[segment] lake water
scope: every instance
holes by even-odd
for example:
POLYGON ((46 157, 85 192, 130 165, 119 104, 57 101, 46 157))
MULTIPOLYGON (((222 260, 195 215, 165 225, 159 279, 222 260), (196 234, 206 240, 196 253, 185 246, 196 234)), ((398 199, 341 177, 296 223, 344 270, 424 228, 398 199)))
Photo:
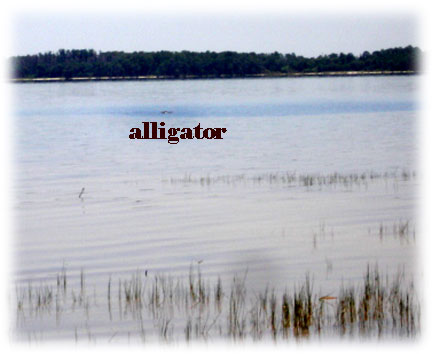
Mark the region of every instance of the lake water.
MULTIPOLYGON (((60 273, 67 271, 69 291, 80 292, 81 274, 85 274, 88 304, 84 312, 64 306, 60 321, 56 309, 37 315, 18 316, 15 327, 17 338, 30 341, 84 337, 99 341, 129 339, 143 332, 133 318, 107 312, 107 286, 112 278, 113 292, 117 292, 118 281, 140 270, 150 277, 162 274, 188 280, 190 266, 199 266, 204 278, 212 281, 219 277, 226 283, 235 275, 246 274, 246 287, 255 293, 268 286, 278 291, 298 285, 309 273, 319 295, 338 294, 341 282, 356 284, 362 280, 368 263, 391 276, 402 270, 414 278, 417 273, 415 235, 417 199, 417 154, 418 78, 414 76, 379 77, 299 78, 168 81, 145 81, 13 84, 14 106, 14 279, 18 289, 41 286, 55 287, 60 273), (167 127, 226 127, 223 140, 182 140, 175 145, 163 140, 129 140, 130 128, 141 127, 143 121, 165 122, 167 127)), ((145 325, 147 336, 151 337, 154 324, 150 319, 145 325)))

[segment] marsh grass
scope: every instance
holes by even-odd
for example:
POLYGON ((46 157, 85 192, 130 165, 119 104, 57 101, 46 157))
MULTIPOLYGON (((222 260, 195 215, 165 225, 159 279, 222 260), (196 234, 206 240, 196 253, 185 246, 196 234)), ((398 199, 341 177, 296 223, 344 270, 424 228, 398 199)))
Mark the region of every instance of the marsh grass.
POLYGON ((344 174, 336 172, 328 174, 299 174, 295 172, 282 172, 266 173, 252 176, 248 176, 244 174, 234 175, 208 176, 194 176, 187 174, 179 178, 173 177, 169 179, 164 179, 163 182, 173 184, 194 184, 204 186, 208 186, 218 184, 235 186, 241 184, 264 185, 269 185, 276 184, 280 185, 305 187, 308 189, 315 188, 320 189, 325 186, 330 187, 342 187, 346 188, 361 187, 368 188, 368 184, 379 181, 383 181, 387 184, 392 181, 394 191, 398 191, 399 186, 399 182, 405 182, 416 178, 416 173, 413 171, 401 170, 396 171, 380 173, 372 171, 357 173, 344 174))
MULTIPOLYGON (((247 273, 232 278, 231 283, 225 287, 219 276, 215 282, 204 279, 199 267, 191 266, 187 278, 176 278, 160 274, 146 277, 138 270, 127 277, 118 279, 118 310, 113 312, 116 303, 112 301, 112 275, 107 280, 106 308, 111 322, 119 324, 124 320, 131 319, 137 323, 135 332, 127 334, 129 341, 132 334, 142 341, 158 338, 163 342, 200 340, 205 341, 219 338, 228 340, 241 341, 246 339, 282 341, 307 338, 344 336, 370 338, 394 336, 405 338, 415 337, 420 331, 420 308, 413 281, 406 281, 404 272, 399 272, 392 281, 382 275, 376 266, 373 270, 368 264, 361 284, 347 286, 341 284, 338 296, 324 295, 314 292, 314 282, 308 274, 301 284, 292 284, 294 290, 277 291, 268 287, 257 293, 250 293, 246 285, 247 273)), ((97 337, 89 324, 91 319, 91 307, 98 307, 98 303, 89 301, 84 271, 81 269, 78 292, 70 285, 66 270, 62 269, 57 277, 56 286, 41 283, 37 285, 30 283, 26 286, 16 287, 17 333, 25 334, 21 321, 30 320, 37 323, 42 317, 65 316, 78 309, 82 309, 87 316, 81 329, 92 342, 97 337)), ((70 334, 71 338, 77 338, 78 328, 74 327, 70 334)), ((107 337, 111 341, 121 335, 116 331, 107 337)))
POLYGON ((401 244, 408 244, 416 242, 416 233, 415 228, 410 220, 406 219, 401 219, 394 221, 392 225, 387 225, 382 222, 379 224, 378 231, 378 235, 381 242, 383 242, 391 236, 395 239, 399 240, 401 244))

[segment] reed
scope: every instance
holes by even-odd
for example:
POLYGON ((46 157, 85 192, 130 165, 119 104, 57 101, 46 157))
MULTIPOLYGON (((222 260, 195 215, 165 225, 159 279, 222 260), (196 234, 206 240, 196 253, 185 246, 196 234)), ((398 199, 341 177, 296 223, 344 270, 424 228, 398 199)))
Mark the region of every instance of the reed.
MULTIPOLYGON (((128 333, 128 341, 133 334, 142 342, 158 338, 164 342, 179 341, 178 332, 188 342, 192 340, 208 340, 218 338, 240 341, 245 339, 283 341, 293 338, 298 340, 307 338, 345 336, 368 338, 377 338, 393 336, 408 338, 416 337, 420 330, 420 307, 413 281, 409 281, 403 271, 399 272, 392 281, 382 275, 378 268, 367 265, 363 279, 359 284, 349 286, 341 285, 337 296, 314 293, 314 285, 308 273, 301 284, 294 284, 294 290, 280 292, 267 286, 257 293, 250 293, 246 284, 247 272, 242 277, 234 276, 229 285, 224 285, 220 277, 212 282, 204 277, 199 267, 191 266, 185 282, 167 275, 158 274, 143 277, 139 270, 127 277, 118 279, 118 311, 111 311, 115 305, 112 301, 112 276, 108 277, 105 297, 110 320, 116 332, 106 336, 111 341, 121 337, 120 329, 122 323, 132 321, 136 323, 136 330, 128 333)), ((86 277, 83 269, 78 275, 77 290, 70 284, 64 268, 56 277, 55 286, 45 283, 16 286, 16 300, 17 332, 22 331, 27 320, 33 323, 55 316, 57 326, 61 326, 76 309, 81 309, 85 315, 82 326, 70 331, 71 338, 78 338, 78 333, 86 334, 90 341, 96 340, 97 332, 89 325, 92 321, 92 307, 99 307, 86 296, 86 277)), ((32 334, 24 331, 23 335, 35 339, 32 334)), ((80 335, 81 340, 86 336, 80 335)))
POLYGON ((324 187, 341 187, 346 188, 361 187, 367 189, 369 183, 374 183, 380 181, 388 182, 392 180, 397 192, 397 186, 399 182, 406 182, 416 178, 416 171, 401 170, 395 171, 379 173, 374 171, 367 171, 360 173, 341 173, 335 172, 327 174, 316 174, 312 173, 306 174, 300 174, 288 171, 282 172, 273 172, 250 176, 243 174, 234 175, 206 176, 198 176, 194 177, 190 174, 186 174, 181 178, 173 177, 162 181, 172 184, 195 184, 207 187, 218 184, 235 186, 241 184, 263 185, 267 184, 271 185, 276 184, 292 186, 301 186, 308 189, 313 188, 320 189, 324 187))

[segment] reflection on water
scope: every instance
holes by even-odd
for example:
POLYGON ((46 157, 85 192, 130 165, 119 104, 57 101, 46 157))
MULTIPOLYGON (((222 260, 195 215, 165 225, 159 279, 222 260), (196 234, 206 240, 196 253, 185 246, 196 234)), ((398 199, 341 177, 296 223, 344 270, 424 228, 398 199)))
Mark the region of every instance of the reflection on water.
MULTIPOLYGON (((59 287, 59 274, 67 272, 69 301, 79 303, 82 279, 85 273, 86 295, 81 301, 91 301, 92 321, 88 332, 85 312, 66 312, 58 322, 54 313, 19 323, 19 337, 68 338, 73 339, 76 333, 92 333, 93 337, 109 339, 115 332, 154 335, 156 331, 173 328, 167 324, 140 323, 132 318, 109 317, 107 283, 117 290, 119 279, 129 279, 138 269, 150 276, 168 276, 187 281, 191 264, 199 264, 203 278, 216 285, 219 276, 224 286, 247 271, 244 285, 250 293, 259 293, 269 286, 279 297, 285 289, 303 283, 307 273, 311 275, 317 295, 328 294, 338 297, 341 281, 354 285, 363 282, 367 264, 377 265, 382 272, 392 277, 402 271, 415 279, 416 209, 416 77, 361 77, 355 78, 329 78, 65 83, 15 85, 15 191, 14 208, 16 220, 14 277, 19 288, 28 293, 29 284, 39 291, 41 306, 45 300, 57 305, 58 299, 48 300, 50 290, 59 287), (200 124, 210 127, 227 127, 223 140, 181 140, 177 146, 154 140, 128 140, 129 130, 143 121, 165 121, 167 126, 190 127, 200 124), (174 111, 169 115, 160 115, 163 110, 174 111)), ((180 339, 184 337, 183 328, 188 328, 186 315, 182 320, 180 339)))

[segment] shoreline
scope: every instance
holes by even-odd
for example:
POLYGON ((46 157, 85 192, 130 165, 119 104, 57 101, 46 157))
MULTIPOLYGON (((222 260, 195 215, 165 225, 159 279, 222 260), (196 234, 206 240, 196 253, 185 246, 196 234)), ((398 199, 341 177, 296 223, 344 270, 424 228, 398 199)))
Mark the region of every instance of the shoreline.
POLYGON ((188 75, 179 77, 171 76, 157 76, 153 75, 147 76, 122 76, 84 77, 74 77, 67 79, 63 77, 49 78, 21 78, 9 79, 9 82, 14 83, 39 83, 62 82, 76 82, 99 81, 146 81, 169 80, 188 80, 211 79, 238 79, 261 78, 289 78, 312 77, 347 77, 370 76, 410 75, 415 75, 420 74, 420 72, 414 71, 384 71, 345 71, 323 72, 291 73, 276 73, 249 75, 238 76, 224 75, 217 76, 213 75, 202 76, 188 75))

